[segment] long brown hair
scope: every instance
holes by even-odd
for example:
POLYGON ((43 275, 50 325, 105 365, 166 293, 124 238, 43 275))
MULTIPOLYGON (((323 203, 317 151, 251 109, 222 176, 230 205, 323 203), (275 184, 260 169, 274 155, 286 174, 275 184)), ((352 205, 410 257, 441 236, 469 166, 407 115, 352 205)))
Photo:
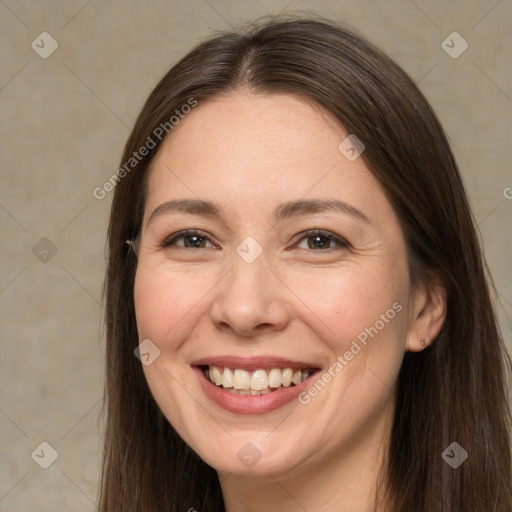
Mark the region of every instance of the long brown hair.
POLYGON ((331 22, 296 18, 267 21, 249 29, 220 34, 200 44, 170 69, 148 97, 128 139, 121 162, 125 169, 117 175, 108 235, 109 260, 105 286, 107 317, 106 394, 106 431, 100 499, 101 512, 152 512, 177 511, 220 512, 224 507, 217 474, 184 443, 160 411, 149 390, 140 363, 133 353, 138 344, 133 294, 136 257, 124 241, 136 238, 141 226, 148 166, 161 143, 154 130, 165 123, 171 133, 170 118, 184 105, 231 93, 242 87, 263 94, 293 93, 330 111, 347 133, 354 134, 366 145, 362 157, 383 188, 400 221, 407 244, 412 284, 438 276, 447 288, 447 317, 440 333, 429 347, 418 353, 406 353, 398 379, 397 405, 384 475, 386 498, 394 512, 511 512, 512 504, 511 418, 508 397, 508 379, 512 367, 497 322, 490 290, 495 292, 485 264, 466 193, 447 138, 432 108, 412 80, 386 55, 359 36, 331 22), (455 441, 469 454, 467 460, 455 469, 445 462, 441 453, 455 441), (156 144, 145 156, 129 161, 151 137, 156 144))

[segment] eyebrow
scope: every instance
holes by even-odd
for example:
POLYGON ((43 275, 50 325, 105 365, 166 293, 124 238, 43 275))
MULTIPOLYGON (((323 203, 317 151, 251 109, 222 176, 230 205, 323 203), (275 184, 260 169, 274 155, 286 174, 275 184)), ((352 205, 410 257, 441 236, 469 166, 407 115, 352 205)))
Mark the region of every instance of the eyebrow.
MULTIPOLYGON (((273 218, 276 223, 289 218, 315 213, 322 213, 328 211, 332 211, 348 215, 367 224, 371 224, 369 218, 362 212, 353 206, 343 201, 331 199, 327 200, 313 199, 308 200, 302 200, 290 201, 283 203, 276 208, 273 213, 273 218)), ((155 208, 149 218, 146 225, 148 225, 154 220, 159 217, 177 212, 219 219, 222 220, 224 215, 224 210, 218 205, 212 202, 198 199, 178 199, 168 201, 155 208)))

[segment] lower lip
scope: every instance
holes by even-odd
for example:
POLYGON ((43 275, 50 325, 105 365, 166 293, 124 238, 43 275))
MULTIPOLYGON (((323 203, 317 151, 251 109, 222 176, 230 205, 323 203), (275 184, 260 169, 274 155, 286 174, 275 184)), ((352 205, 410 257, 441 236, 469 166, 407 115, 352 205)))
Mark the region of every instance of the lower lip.
POLYGON ((230 412, 238 414, 247 415, 264 414, 275 410, 297 399, 298 395, 310 385, 310 377, 300 384, 281 390, 258 396, 248 395, 241 395, 229 392, 220 387, 213 384, 206 377, 203 370, 197 366, 192 368, 197 374, 201 385, 206 395, 214 402, 221 407, 230 412))

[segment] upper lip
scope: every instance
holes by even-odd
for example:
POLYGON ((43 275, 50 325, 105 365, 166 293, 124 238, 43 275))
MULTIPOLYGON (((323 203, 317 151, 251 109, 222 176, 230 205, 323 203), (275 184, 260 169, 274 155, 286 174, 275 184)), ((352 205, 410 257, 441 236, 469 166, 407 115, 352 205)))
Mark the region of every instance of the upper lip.
POLYGON ((242 369, 248 371, 254 371, 259 369, 278 368, 319 368, 318 364, 294 360, 277 357, 261 356, 245 357, 229 355, 214 356, 202 358, 189 363, 193 366, 209 366, 226 367, 232 369, 242 369))

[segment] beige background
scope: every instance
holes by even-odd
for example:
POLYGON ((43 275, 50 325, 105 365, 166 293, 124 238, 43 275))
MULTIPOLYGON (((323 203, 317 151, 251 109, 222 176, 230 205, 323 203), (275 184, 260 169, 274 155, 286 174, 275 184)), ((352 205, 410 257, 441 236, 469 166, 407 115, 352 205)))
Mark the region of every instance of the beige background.
MULTIPOLYGON (((392 0, 269 0, 256 2, 227 0, 149 1, 72 1, 0 0, 0 97, 2 186, 0 196, 1 256, 0 289, 1 324, 0 395, 0 511, 95 511, 100 449, 100 414, 103 378, 103 351, 101 289, 105 264, 104 245, 111 195, 100 202, 91 193, 116 171, 125 139, 146 96, 171 64, 213 29, 230 29, 230 25, 265 14, 306 10, 349 24, 393 56, 418 83, 438 113, 453 144, 482 235, 489 264, 501 297, 500 320, 509 348, 511 344, 512 289, 510 271, 512 200, 510 161, 512 98, 512 67, 510 63, 512 4, 509 0, 426 1, 392 0), (455 30, 470 44, 461 56, 453 60, 441 47, 442 41, 455 30), (56 462, 44 471, 30 455, 45 440, 59 453, 56 462), (30 45, 45 30, 58 42, 58 49, 45 60, 30 45)), ((49 460, 50 452, 38 449, 39 461, 49 460)))

